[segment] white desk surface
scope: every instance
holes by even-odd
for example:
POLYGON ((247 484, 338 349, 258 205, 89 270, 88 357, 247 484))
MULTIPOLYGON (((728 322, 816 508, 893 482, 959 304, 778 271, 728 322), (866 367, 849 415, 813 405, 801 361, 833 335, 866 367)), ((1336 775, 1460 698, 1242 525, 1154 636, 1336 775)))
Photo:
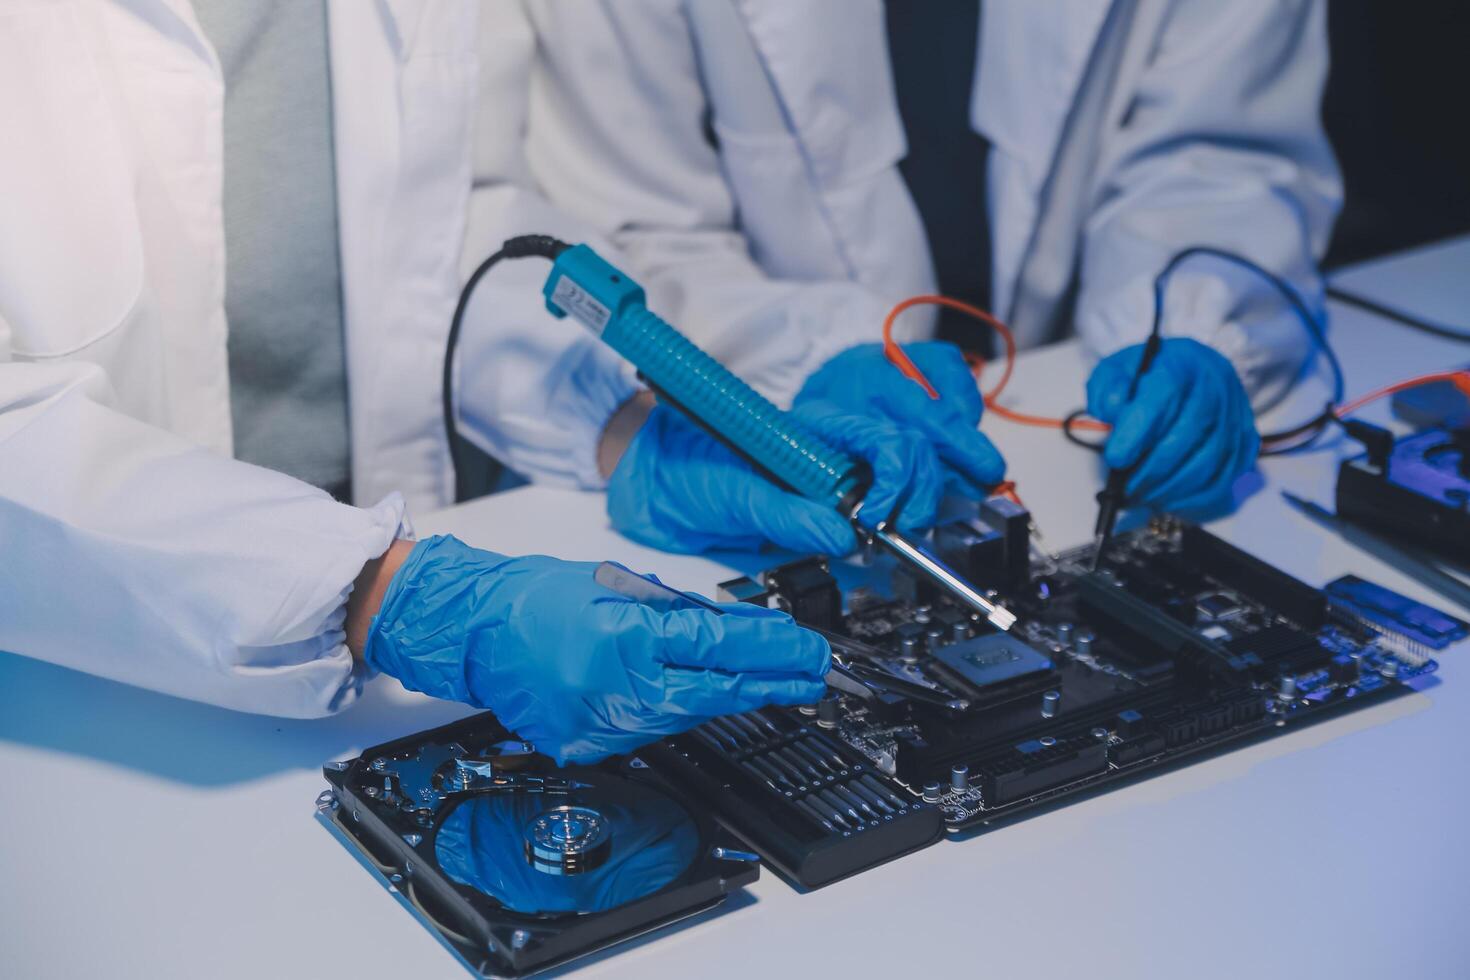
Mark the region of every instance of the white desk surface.
MULTIPOLYGON (((1128 977, 1464 977, 1470 970, 1470 850, 1466 750, 1470 742, 1470 648, 1445 653, 1439 682, 1418 693, 962 842, 948 841, 815 893, 800 895, 768 873, 750 891, 750 901, 584 964, 578 977, 754 976, 913 977, 918 975, 1128 977)), ((332 720, 301 722, 243 715, 168 698, 19 658, 0 657, 0 977, 261 977, 461 978, 465 971, 313 818, 322 762, 464 715, 464 708, 407 694, 388 681, 374 684, 363 702, 332 720)), ((451 532, 484 547, 585 559, 615 558, 701 591, 729 575, 729 565, 648 551, 611 533, 597 495, 527 488, 419 518, 422 533, 451 532)), ((1434 603, 1439 599, 1291 512, 1278 497, 1283 488, 1329 503, 1339 447, 1265 462, 1241 511, 1217 525, 1222 534, 1312 583, 1354 571, 1434 603)), ((1094 514, 1096 461, 1051 432, 1019 428, 997 419, 985 422, 1053 548, 1086 540, 1094 514)), ((1345 273, 1343 282, 1454 322, 1470 320, 1469 238, 1345 273)), ((1466 349, 1339 307, 1331 330, 1354 391, 1466 359, 1466 349)), ((1070 343, 1022 356, 1012 389, 1016 407, 1060 413, 1079 404, 1085 364, 1070 343)), ((1321 402, 1320 387, 1270 417, 1268 427, 1321 402)), ((745 572, 762 563, 745 555, 732 560, 745 572)))

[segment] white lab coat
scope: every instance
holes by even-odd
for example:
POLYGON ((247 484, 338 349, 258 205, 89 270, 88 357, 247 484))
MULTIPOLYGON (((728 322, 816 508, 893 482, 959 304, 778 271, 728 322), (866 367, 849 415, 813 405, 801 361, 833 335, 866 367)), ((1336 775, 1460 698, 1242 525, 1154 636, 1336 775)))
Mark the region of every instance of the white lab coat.
MULTIPOLYGON (((222 87, 217 62, 186 0, 13 0, 0 7, 0 189, 0 647, 155 689, 246 710, 308 717, 347 704, 361 679, 341 641, 345 599, 362 564, 407 530, 405 508, 447 502, 451 488, 437 405, 441 346, 463 274, 507 235, 534 230, 591 242, 643 278, 656 307, 779 400, 831 352, 872 335, 887 302, 930 285, 916 214, 892 165, 902 155, 877 2, 742 0, 475 5, 471 0, 329 0, 329 23, 355 494, 372 507, 349 508, 289 478, 231 460, 220 192, 222 87), (718 153, 702 138, 705 107, 720 138, 718 153)), ((1244 2, 1224 25, 1208 3, 1119 0, 1057 4, 987 3, 976 121, 997 146, 991 184, 998 303, 1033 341, 1053 332, 1080 262, 1084 267, 1078 324, 1100 350, 1141 334, 1135 287, 1173 247, 1202 239, 1232 246, 1301 278, 1325 237, 1338 189, 1318 125, 1299 107, 1324 70, 1320 9, 1305 3, 1244 2)), ((541 267, 523 261, 488 276, 471 308, 459 363, 459 411, 471 439, 542 480, 596 485, 595 443, 603 421, 633 389, 629 371, 595 341, 540 309, 541 267)), ((1198 275, 1171 297, 1245 369, 1301 359, 1301 345, 1236 282, 1198 275)))
POLYGON ((223 89, 218 62, 187 0, 9 0, 0 6, 0 115, 6 135, 0 158, 0 574, 0 647, 158 690, 241 709, 293 716, 320 716, 350 701, 361 677, 342 641, 346 597, 365 562, 407 531, 404 498, 426 506, 445 500, 448 480, 436 403, 443 339, 456 296, 470 171, 470 126, 475 88, 475 5, 465 0, 331 0, 329 19, 354 478, 364 508, 348 507, 293 479, 231 459, 221 206, 223 89))
MULTIPOLYGON (((917 212, 896 167, 907 150, 891 83, 882 0, 530 0, 496 5, 495 74, 485 76, 470 232, 475 254, 514 234, 570 217, 615 245, 618 261, 644 283, 654 307, 722 359, 745 366, 780 398, 794 389, 806 364, 856 341, 876 339, 883 316, 894 301, 934 289, 931 265, 917 212), (794 354, 779 365, 762 357, 776 350, 794 354)), ((1342 195, 1338 174, 1317 114, 1327 67, 1324 4, 1310 0, 985 0, 971 123, 992 142, 988 192, 993 243, 993 304, 1027 347, 1076 331, 1098 356, 1143 339, 1151 322, 1153 276, 1176 250, 1196 243, 1230 248, 1289 278, 1321 313, 1323 296, 1314 261, 1323 251, 1342 195)), ((1296 377, 1308 353, 1309 338, 1269 285, 1208 258, 1181 267, 1168 292, 1165 333, 1198 337, 1230 357, 1259 404, 1271 401, 1296 377)), ((544 458, 558 440, 540 374, 507 369, 533 343, 540 359, 577 341, 573 324, 530 329, 512 305, 527 283, 492 277, 479 286, 477 331, 464 341, 482 363, 501 365, 484 403, 502 423, 476 426, 485 448, 523 471, 565 479, 587 479, 544 458)), ((899 323, 912 336, 929 328, 917 311, 899 323)))

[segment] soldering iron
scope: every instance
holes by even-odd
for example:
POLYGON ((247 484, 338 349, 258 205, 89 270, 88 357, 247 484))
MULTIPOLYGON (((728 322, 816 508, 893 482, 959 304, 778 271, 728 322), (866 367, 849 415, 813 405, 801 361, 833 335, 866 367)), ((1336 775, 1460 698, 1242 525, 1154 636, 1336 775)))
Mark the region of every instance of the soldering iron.
POLYGON ((770 402, 648 308, 643 288, 584 244, 572 245, 544 236, 524 236, 510 240, 474 272, 465 288, 451 330, 445 365, 446 420, 452 428, 452 406, 448 403, 454 346, 466 302, 477 279, 501 258, 540 255, 554 262, 543 289, 548 309, 555 317, 573 316, 634 366, 655 394, 735 450, 778 484, 806 498, 830 502, 852 521, 861 540, 877 542, 897 558, 983 616, 999 630, 1009 630, 1016 620, 1015 614, 993 602, 918 543, 901 533, 885 514, 869 528, 856 519, 872 477, 868 464, 833 448, 806 425, 770 402))

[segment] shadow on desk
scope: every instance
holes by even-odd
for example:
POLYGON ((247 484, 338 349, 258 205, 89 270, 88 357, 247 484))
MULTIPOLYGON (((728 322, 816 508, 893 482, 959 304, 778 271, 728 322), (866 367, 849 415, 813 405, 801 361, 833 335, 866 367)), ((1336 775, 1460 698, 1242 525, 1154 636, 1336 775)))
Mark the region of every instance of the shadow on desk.
POLYGON ((382 679, 368 684, 358 703, 327 719, 300 720, 248 714, 176 698, 13 654, 0 653, 0 741, 80 756, 203 787, 231 785, 286 771, 318 769, 325 761, 357 754, 364 747, 464 717, 476 709, 413 695, 382 679))

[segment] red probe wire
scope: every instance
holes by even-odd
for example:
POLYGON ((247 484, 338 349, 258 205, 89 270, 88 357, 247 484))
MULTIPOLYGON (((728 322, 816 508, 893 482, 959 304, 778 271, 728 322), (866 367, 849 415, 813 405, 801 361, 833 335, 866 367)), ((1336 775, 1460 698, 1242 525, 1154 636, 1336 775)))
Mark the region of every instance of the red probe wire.
MULTIPOLYGON (((981 308, 953 298, 935 294, 925 294, 906 299, 894 306, 885 319, 882 329, 884 355, 904 375, 924 388, 932 400, 941 396, 892 335, 893 326, 898 316, 914 306, 935 305, 956 310, 987 325, 1001 337, 1004 345, 1004 369, 998 382, 982 396, 986 408, 994 414, 1018 424, 1055 429, 1065 428, 1065 420, 1016 412, 998 404, 998 398, 1012 378, 1017 352, 1013 332, 1001 320, 981 308)), ((1333 417, 1340 420, 1373 401, 1413 387, 1438 382, 1449 382, 1470 398, 1470 369, 1434 372, 1406 379, 1374 390, 1330 410, 1333 417)), ((1087 417, 1072 421, 1072 429, 1106 432, 1112 428, 1106 423, 1087 417)), ((966 352, 965 357, 978 381, 987 362, 977 354, 966 352)), ((1013 482, 1007 481, 997 486, 995 492, 1019 503, 1013 482)))
MULTIPOLYGON (((979 307, 946 296, 926 294, 912 297, 897 304, 885 319, 882 332, 885 357, 904 375, 922 386, 933 400, 941 396, 892 336, 893 326, 898 316, 912 307, 923 305, 936 305, 954 309, 991 327, 1000 337, 1004 345, 1004 367, 1001 377, 991 390, 982 394, 984 404, 992 413, 1018 424, 1059 429, 1063 428, 1064 420, 1017 412, 998 404, 998 398, 1012 378, 1017 351, 1013 333, 1001 320, 979 307)), ((1108 424, 1092 419, 1080 419, 1073 423, 1073 428, 1094 431, 1110 431, 1108 424)), ((968 351, 965 356, 978 380, 986 364, 984 359, 968 351)))

